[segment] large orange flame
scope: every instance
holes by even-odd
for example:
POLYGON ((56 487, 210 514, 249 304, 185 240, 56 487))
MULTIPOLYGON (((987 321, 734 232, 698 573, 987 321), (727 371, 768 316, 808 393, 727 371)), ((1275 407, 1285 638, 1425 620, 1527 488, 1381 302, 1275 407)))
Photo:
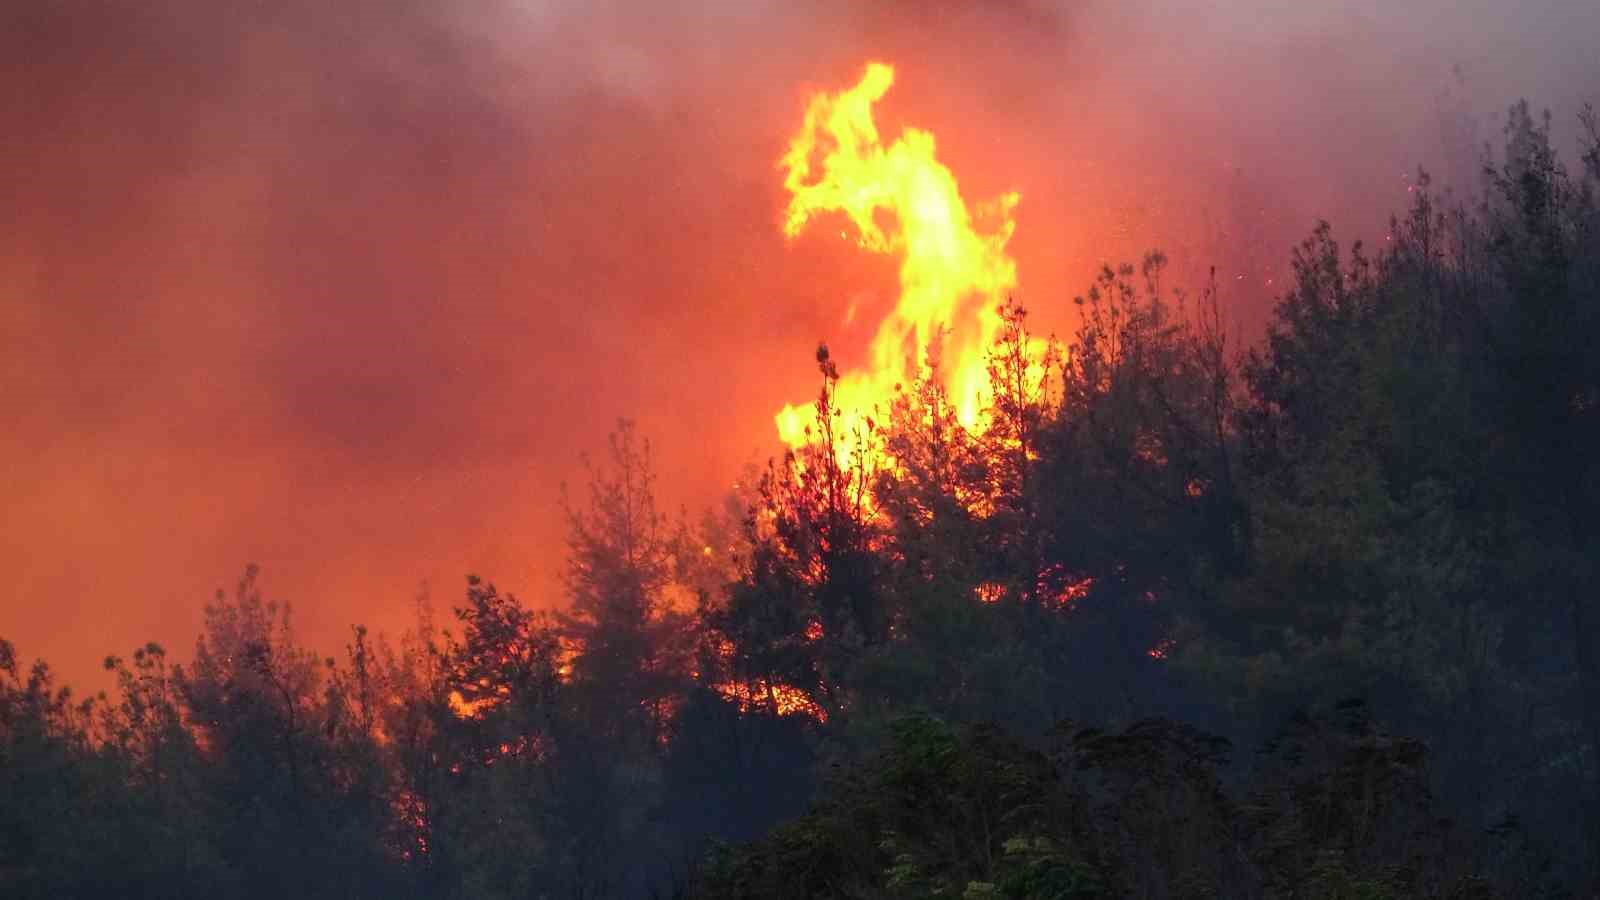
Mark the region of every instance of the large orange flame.
MULTIPOLYGON (((858 84, 838 94, 818 94, 810 100, 803 126, 782 161, 791 198, 783 231, 795 238, 816 215, 842 211, 857 231, 857 244, 870 252, 899 255, 901 292, 895 308, 883 319, 871 344, 867 365, 843 372, 833 399, 848 435, 875 409, 887 411, 897 385, 909 385, 919 375, 924 352, 938 352, 940 375, 955 406, 959 421, 969 429, 979 424, 983 409, 982 392, 988 382, 986 353, 1002 326, 997 306, 1016 285, 1016 265, 1005 249, 1015 227, 1012 212, 1019 196, 1014 191, 977 210, 969 210, 951 171, 936 158, 933 135, 910 127, 890 146, 881 142, 871 109, 893 83, 894 69, 882 63, 870 63, 858 84), (979 217, 996 221, 991 231, 980 233, 974 220, 979 217)), ((775 416, 780 438, 796 449, 808 443, 816 412, 811 404, 788 405, 775 416)))

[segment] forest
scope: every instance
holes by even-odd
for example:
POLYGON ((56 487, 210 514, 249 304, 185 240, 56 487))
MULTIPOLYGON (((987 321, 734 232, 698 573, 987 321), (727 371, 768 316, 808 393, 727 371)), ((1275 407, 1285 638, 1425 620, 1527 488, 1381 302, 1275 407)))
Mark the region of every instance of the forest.
POLYGON ((262 595, 255 566, 207 606, 204 632, 183 658, 154 642, 104 660, 116 689, 80 697, 22 648, 0 640, 0 894, 9 899, 117 897, 738 898, 1592 898, 1600 891, 1600 120, 1585 110, 1575 156, 1552 144, 1550 119, 1518 104, 1472 192, 1436 192, 1425 176, 1377 249, 1342 245, 1324 223, 1293 251, 1293 276, 1259 342, 1226 331, 1221 287, 1172 288, 1162 253, 1103 271, 1074 302, 1082 324, 1060 341, 1032 333, 1024 307, 1004 305, 982 428, 961 426, 930 347, 924 377, 854 429, 835 406, 836 361, 820 346, 812 444, 737 477, 734 492, 682 515, 659 508, 649 440, 624 420, 567 497, 565 596, 527 600, 473 575, 447 623, 420 600, 413 628, 389 639, 357 626, 332 654, 297 642, 290 606, 262 595))

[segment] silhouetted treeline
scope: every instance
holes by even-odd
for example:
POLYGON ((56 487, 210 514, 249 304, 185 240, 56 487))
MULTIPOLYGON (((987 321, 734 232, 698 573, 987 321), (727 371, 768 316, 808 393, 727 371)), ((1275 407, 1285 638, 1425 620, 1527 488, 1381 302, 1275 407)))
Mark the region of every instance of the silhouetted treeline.
POLYGON ((1471 874, 1470 843, 1436 816, 1429 798, 1423 745, 1377 732, 1360 701, 1346 701, 1325 717, 1296 716, 1263 751, 1255 776, 1234 801, 1223 791, 1218 769, 1228 750, 1227 741, 1163 719, 1142 720, 1112 734, 1064 722, 1032 748, 985 725, 958 730, 932 717, 909 716, 896 721, 888 748, 836 777, 816 809, 746 848, 713 851, 703 874, 706 897, 996 897, 1063 898, 1163 897, 1472 898, 1493 896, 1493 885, 1471 874))
POLYGON ((814 446, 743 477, 735 494, 693 522, 658 511, 649 447, 624 423, 568 510, 570 538, 565 602, 528 604, 474 577, 450 628, 436 628, 420 602, 416 627, 391 644, 357 628, 337 659, 296 644, 288 610, 260 597, 254 569, 207 608, 205 633, 184 665, 153 644, 107 662, 119 689, 81 702, 0 641, 0 893, 7 897, 924 897, 1588 897, 1600 889, 1600 154, 1592 112, 1576 169, 1565 169, 1543 125, 1518 105, 1476 199, 1441 202, 1425 179, 1378 252, 1342 251, 1325 225, 1301 245, 1268 335, 1252 349, 1223 332, 1215 284, 1189 297, 1163 284, 1163 257, 1105 271, 1081 299, 1081 327, 1062 344, 1030 334, 1024 309, 1004 306, 983 426, 964 430, 929 353, 927 376, 848 434, 833 406, 834 363, 823 347, 814 446))

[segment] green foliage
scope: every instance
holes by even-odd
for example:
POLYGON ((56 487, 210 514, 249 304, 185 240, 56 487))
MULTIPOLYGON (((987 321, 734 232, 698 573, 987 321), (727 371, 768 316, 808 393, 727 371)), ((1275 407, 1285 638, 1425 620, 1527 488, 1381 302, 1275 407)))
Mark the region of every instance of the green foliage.
MULTIPOLYGON (((994 885, 998 896, 1031 900, 1090 900, 1110 896, 1102 880, 1094 869, 1057 846, 1050 838, 1042 836, 1020 836, 1006 840, 1003 846, 1004 854, 1000 868, 1001 873, 994 885)), ((968 894, 973 894, 969 885, 968 894)))
MULTIPOLYGON (((1030 886, 1087 891, 1095 884, 1092 870, 1046 839, 1032 836, 1047 820, 1055 792, 1055 778, 1047 759, 986 728, 959 731, 927 715, 895 720, 889 745, 868 764, 841 774, 821 806, 748 849, 719 851, 709 868, 705 896, 862 896, 907 897, 952 896, 984 890, 973 885, 992 884, 1001 896, 1026 896, 1030 886)), ((1101 896, 1093 893, 1064 893, 1059 896, 1101 896)))
POLYGON ((887 748, 840 775, 811 812, 744 848, 719 847, 707 867, 702 896, 1111 898, 1117 897, 1269 897, 1368 898, 1432 896, 1464 881, 1448 846, 1449 831, 1432 815, 1424 781, 1421 745, 1375 732, 1358 706, 1348 705, 1325 716, 1299 716, 1268 750, 1242 805, 1225 796, 1217 776, 1226 742, 1170 722, 1149 719, 1117 733, 1061 725, 1046 755, 988 728, 957 729, 923 715, 897 720, 887 748))

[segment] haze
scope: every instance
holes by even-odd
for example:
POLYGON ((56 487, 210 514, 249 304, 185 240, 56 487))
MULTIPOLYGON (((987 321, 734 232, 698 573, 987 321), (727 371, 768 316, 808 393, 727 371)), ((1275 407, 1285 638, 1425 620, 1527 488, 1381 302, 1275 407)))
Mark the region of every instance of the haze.
POLYGON ((816 389, 811 350, 823 338, 846 367, 894 295, 894 265, 814 229, 789 245, 776 226, 785 200, 776 163, 811 91, 847 87, 871 58, 898 69, 881 121, 930 129, 969 201, 1020 190, 1015 252, 1024 298, 1046 328, 1071 329, 1070 302, 1100 266, 1161 246, 1191 286, 1214 263, 1230 317, 1244 334, 1258 328, 1292 247, 1322 216, 1344 237, 1378 241, 1420 164, 1448 182, 1474 177, 1476 146, 1497 136, 1496 114, 1520 96, 1551 109, 1564 150, 1580 103, 1595 100, 1600 7, 1590 2, 1354 2, 1286 12, 1276 3, 810 3, 611 3, 214 1, 10 4, 0 15, 0 337, 0 570, 0 633, 85 683, 104 655, 153 638, 186 653, 208 596, 256 561, 268 595, 293 602, 306 643, 333 651, 354 621, 395 632, 425 581, 442 607, 473 571, 542 603, 560 603, 560 483, 581 479, 580 454, 599 449, 618 415, 634 418, 655 443, 667 501, 697 504, 725 489, 743 465, 778 451, 771 414, 816 389))

